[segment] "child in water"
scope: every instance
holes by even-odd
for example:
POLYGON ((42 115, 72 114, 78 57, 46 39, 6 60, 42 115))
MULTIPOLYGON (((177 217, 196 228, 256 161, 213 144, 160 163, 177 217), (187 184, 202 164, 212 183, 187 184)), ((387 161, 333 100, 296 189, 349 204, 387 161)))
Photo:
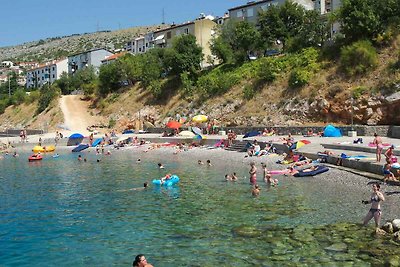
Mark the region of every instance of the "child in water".
POLYGON ((252 195, 256 197, 259 196, 260 192, 260 188, 259 188, 258 184, 255 184, 252 190, 252 195))

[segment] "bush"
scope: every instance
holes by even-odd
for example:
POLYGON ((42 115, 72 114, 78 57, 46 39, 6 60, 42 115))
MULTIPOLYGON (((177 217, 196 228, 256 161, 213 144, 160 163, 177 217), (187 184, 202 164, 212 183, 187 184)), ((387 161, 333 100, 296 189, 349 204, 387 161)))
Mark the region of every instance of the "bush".
POLYGON ((108 129, 109 127, 110 129, 115 127, 116 123, 116 120, 114 118, 110 118, 109 121, 108 129))
POLYGON ((279 73, 281 70, 276 62, 277 61, 271 58, 267 58, 261 62, 259 72, 259 77, 264 80, 268 82, 272 82, 276 79, 279 74, 279 73))
POLYGON ((38 91, 31 91, 29 95, 25 98, 25 102, 28 104, 30 104, 36 101, 40 98, 40 92, 38 91))
POLYGON ((151 81, 149 86, 147 88, 152 94, 154 97, 158 97, 161 96, 162 92, 162 83, 158 80, 153 80, 155 81, 151 81))
POLYGON ((291 72, 289 79, 289 86, 295 88, 303 87, 309 83, 311 77, 311 73, 308 70, 297 68, 291 72))
POLYGON ((367 73, 376 67, 378 62, 377 53, 375 49, 369 41, 359 41, 347 46, 342 48, 341 53, 341 60, 340 67, 343 72, 350 76, 358 75, 367 73))
POLYGON ((253 98, 255 94, 255 91, 253 87, 249 85, 245 85, 243 88, 243 95, 244 99, 249 100, 253 98))
POLYGON ((44 111, 57 96, 58 98, 59 92, 59 88, 53 86, 53 87, 44 86, 41 90, 38 102, 38 106, 36 112, 36 114, 38 114, 44 111))
POLYGON ((359 86, 355 88, 354 87, 352 94, 353 98, 356 99, 360 98, 364 93, 368 91, 368 88, 364 86, 359 86))

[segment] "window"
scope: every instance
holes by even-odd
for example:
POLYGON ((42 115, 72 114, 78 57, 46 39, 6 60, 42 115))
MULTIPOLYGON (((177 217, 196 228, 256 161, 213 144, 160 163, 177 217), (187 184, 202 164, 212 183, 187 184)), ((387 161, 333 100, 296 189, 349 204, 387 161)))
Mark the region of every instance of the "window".
POLYGON ((237 17, 239 18, 243 17, 243 12, 244 11, 240 10, 238 11, 237 12, 237 17))
POLYGON ((171 39, 172 34, 169 30, 169 32, 167 32, 167 39, 171 39))
POLYGON ((145 49, 145 46, 142 46, 142 50, 144 53, 145 49))
POLYGON ((53 73, 52 78, 55 78, 55 75, 53 73))
POLYGON ((53 65, 52 70, 55 71, 55 67, 53 65))
POLYGON ((247 17, 253 17, 254 15, 254 9, 253 8, 249 8, 248 10, 247 8, 247 17))
POLYGON ((140 52, 142 52, 142 50, 140 46, 138 50, 140 52))
POLYGON ((185 28, 184 31, 185 34, 189 34, 189 28, 185 28))
POLYGON ((148 43, 146 43, 146 47, 148 47, 148 43))

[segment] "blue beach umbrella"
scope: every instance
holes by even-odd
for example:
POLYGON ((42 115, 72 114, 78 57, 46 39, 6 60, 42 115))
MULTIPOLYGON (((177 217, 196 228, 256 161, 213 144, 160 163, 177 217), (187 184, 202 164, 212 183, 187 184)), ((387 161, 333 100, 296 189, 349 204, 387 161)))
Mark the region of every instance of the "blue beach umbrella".
POLYGON ((85 137, 81 134, 79 133, 75 133, 73 134, 68 138, 73 139, 78 139, 83 138, 85 137))
POLYGON ((260 132, 258 131, 251 131, 247 133, 242 137, 245 138, 252 137, 260 135, 260 132))

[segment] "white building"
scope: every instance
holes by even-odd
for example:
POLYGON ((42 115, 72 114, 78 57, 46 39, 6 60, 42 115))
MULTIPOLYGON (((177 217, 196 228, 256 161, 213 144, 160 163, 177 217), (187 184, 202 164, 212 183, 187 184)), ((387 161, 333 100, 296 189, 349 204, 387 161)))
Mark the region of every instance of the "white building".
MULTIPOLYGON (((287 0, 262 0, 260 1, 250 1, 243 5, 235 7, 229 9, 229 19, 236 20, 247 21, 251 23, 256 24, 258 20, 258 16, 260 11, 266 11, 269 7, 274 6, 283 5, 287 0)), ((303 7, 307 10, 313 10, 315 6, 314 2, 311 0, 292 0, 292 2, 296 3, 303 7)))
POLYGON ((154 33, 152 32, 150 32, 146 34, 146 35, 138 37, 130 41, 126 44, 125 49, 126 51, 131 53, 135 55, 137 54, 141 54, 146 52, 150 49, 153 48, 152 42, 154 33))
POLYGON ((113 53, 105 49, 94 49, 85 52, 68 56, 68 72, 69 74, 73 74, 77 71, 83 69, 87 67, 92 66, 94 67, 97 73, 99 69, 102 64, 102 60, 103 60, 112 55, 113 55, 113 53))
POLYGON ((9 68, 14 66, 14 63, 10 61, 2 61, 0 64, 0 68, 9 68))
POLYGON ((66 59, 56 61, 48 62, 37 67, 27 71, 26 78, 26 88, 39 88, 46 84, 50 83, 50 84, 59 79, 63 72, 68 72, 68 60, 66 59))

